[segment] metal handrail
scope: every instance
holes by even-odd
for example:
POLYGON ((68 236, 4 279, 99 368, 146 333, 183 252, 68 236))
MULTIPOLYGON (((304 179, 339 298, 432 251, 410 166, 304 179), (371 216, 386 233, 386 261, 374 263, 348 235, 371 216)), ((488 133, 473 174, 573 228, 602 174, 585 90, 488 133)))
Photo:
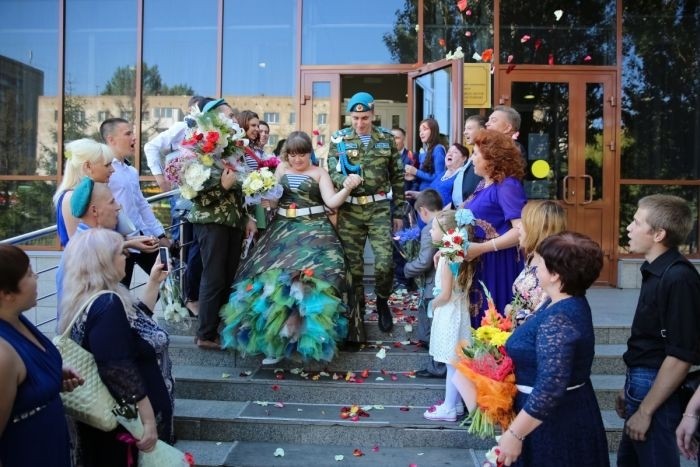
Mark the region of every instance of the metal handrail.
MULTIPOLYGON (((54 234, 57 232, 57 224, 0 241, 0 244, 8 244, 15 245, 37 239, 47 235, 54 234)), ((161 193, 145 198, 150 204, 179 194, 179 188, 168 192, 161 193)), ((172 273, 177 273, 177 280, 182 281, 182 277, 185 268, 182 256, 181 259, 181 266, 173 270, 172 273)), ((37 329, 52 322, 56 321, 56 316, 43 321, 38 322, 36 314, 35 317, 34 322, 37 329)), ((41 301, 55 296, 58 292, 54 291, 37 298, 37 303, 41 301)), ((177 228, 181 228, 183 221, 163 228, 167 231, 177 228)), ((59 266, 53 266, 37 272, 38 276, 54 270, 59 266)), ((146 282, 134 285, 131 289, 132 290, 145 286, 146 282)), ((36 312, 36 306, 33 310, 36 312)))
MULTIPOLYGON (((24 243, 57 232, 57 224, 27 233, 0 241, 0 244, 9 244, 14 245, 24 243)), ((179 188, 168 192, 160 193, 147 198, 146 199, 150 204, 157 201, 168 198, 170 196, 179 194, 179 188)))

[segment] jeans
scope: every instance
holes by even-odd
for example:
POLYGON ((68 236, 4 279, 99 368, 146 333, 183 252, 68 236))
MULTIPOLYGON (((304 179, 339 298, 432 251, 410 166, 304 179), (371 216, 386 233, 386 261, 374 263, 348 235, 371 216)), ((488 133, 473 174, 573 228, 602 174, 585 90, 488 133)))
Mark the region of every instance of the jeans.
MULTIPOLYGON (((675 437, 675 430, 679 423, 682 415, 678 395, 674 392, 654 413, 644 441, 633 441, 624 432, 621 440, 617 455, 617 467, 680 467, 680 459, 675 437)), ((658 373, 658 369, 640 367, 628 368, 624 391, 626 414, 627 419, 636 412, 642 401, 651 388, 658 373)))

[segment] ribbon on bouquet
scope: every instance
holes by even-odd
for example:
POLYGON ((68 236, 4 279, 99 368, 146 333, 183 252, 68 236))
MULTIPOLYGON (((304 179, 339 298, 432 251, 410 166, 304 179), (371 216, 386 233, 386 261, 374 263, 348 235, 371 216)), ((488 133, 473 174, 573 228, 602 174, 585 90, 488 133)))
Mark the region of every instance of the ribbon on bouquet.
POLYGON ((120 442, 124 443, 128 445, 129 449, 127 449, 127 467, 131 467, 135 465, 134 463, 133 450, 129 447, 135 446, 138 441, 135 437, 128 433, 118 433, 115 438, 120 442))

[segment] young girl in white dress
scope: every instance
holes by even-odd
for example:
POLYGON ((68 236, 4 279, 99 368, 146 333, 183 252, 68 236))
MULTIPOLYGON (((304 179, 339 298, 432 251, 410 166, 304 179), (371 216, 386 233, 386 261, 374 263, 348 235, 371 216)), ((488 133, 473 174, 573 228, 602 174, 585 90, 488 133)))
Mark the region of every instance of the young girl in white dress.
MULTIPOLYGON (((436 269, 435 280, 434 297, 431 303, 432 321, 429 353, 436 361, 445 363, 447 368, 444 403, 429 408, 423 415, 427 420, 456 421, 458 414, 462 415, 463 411, 459 393, 452 380, 456 370, 453 364, 456 359, 456 350, 458 343, 465 341, 471 344, 471 332, 468 291, 471 285, 474 270, 473 263, 465 261, 461 263, 456 278, 451 268, 449 259, 441 255, 436 269)), ((447 210, 441 212, 434 218, 430 232, 434 243, 440 244, 444 234, 451 229, 456 229, 455 211, 447 210)), ((471 233, 471 226, 465 226, 466 231, 471 233)), ((473 403, 467 403, 468 408, 473 408, 473 403)))

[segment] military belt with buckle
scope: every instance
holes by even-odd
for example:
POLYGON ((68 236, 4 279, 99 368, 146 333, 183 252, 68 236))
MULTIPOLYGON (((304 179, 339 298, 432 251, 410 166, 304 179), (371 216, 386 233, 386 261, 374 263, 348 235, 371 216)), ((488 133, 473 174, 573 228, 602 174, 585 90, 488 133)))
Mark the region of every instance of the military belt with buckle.
POLYGON ((314 214, 320 214, 325 212, 324 206, 311 206, 313 207, 301 208, 290 208, 292 207, 286 209, 282 208, 278 208, 277 213, 285 217, 290 218, 294 218, 302 216, 308 216, 314 214))
POLYGON ((376 194, 372 195, 367 195, 355 197, 351 197, 347 198, 346 202, 357 205, 364 205, 388 199, 387 194, 376 194))

